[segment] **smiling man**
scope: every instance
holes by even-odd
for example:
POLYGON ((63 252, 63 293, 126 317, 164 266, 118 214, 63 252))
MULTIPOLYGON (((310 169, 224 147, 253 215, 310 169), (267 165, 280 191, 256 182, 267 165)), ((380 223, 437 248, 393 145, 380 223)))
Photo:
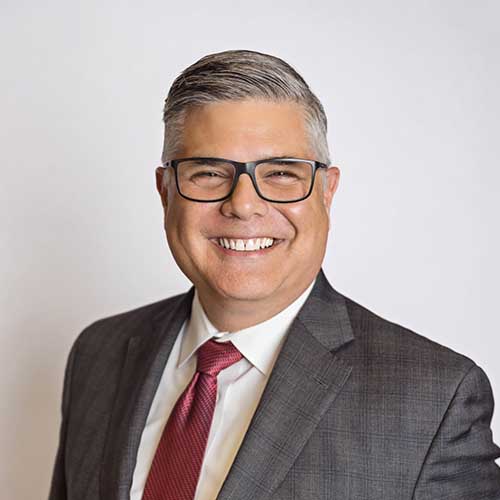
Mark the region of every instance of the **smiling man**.
POLYGON ((376 315, 334 290, 321 270, 330 226, 330 207, 339 182, 339 168, 330 165, 324 109, 299 74, 281 59, 251 51, 229 51, 207 56, 186 69, 172 85, 164 107, 165 135, 163 166, 156 169, 156 182, 163 206, 167 240, 177 264, 194 285, 190 292, 93 323, 79 336, 70 353, 65 377, 60 440, 50 495, 50 500, 183 500, 332 499, 371 500, 500 499, 500 471, 494 461, 500 454, 489 429, 493 410, 492 390, 483 371, 467 358, 376 315))

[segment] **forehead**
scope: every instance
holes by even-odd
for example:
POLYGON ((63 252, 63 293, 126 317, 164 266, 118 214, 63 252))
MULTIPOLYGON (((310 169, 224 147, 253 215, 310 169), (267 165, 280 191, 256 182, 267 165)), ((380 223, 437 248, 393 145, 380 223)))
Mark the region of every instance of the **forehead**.
POLYGON ((273 156, 311 157, 303 106, 291 101, 277 102, 249 99, 250 100, 216 102, 189 110, 186 114, 181 139, 181 156, 219 156, 241 161, 246 161, 273 156))

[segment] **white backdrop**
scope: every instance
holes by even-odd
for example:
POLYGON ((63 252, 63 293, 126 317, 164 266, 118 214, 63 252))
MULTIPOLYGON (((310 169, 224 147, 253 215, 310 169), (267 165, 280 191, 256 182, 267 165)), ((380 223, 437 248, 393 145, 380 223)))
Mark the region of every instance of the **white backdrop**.
MULTIPOLYGON (((163 235, 161 205, 155 190, 154 169, 160 159, 162 131, 161 108, 171 82, 184 67, 207 53, 232 48, 247 48, 279 55, 297 68, 322 100, 330 120, 330 139, 334 160, 342 170, 341 185, 333 205, 333 227, 324 269, 335 287, 380 315, 409 327, 474 359, 488 374, 497 398, 500 394, 498 303, 499 262, 500 108, 499 31, 500 3, 496 1, 335 1, 169 2, 45 1, 1 0, 0 52, 1 150, 1 350, 0 479, 2 498, 17 500, 46 498, 56 448, 63 370, 70 345, 83 327, 98 318, 152 302, 186 289, 189 284, 174 265, 163 235)), ((500 409, 493 421, 494 437, 500 441, 500 409)))

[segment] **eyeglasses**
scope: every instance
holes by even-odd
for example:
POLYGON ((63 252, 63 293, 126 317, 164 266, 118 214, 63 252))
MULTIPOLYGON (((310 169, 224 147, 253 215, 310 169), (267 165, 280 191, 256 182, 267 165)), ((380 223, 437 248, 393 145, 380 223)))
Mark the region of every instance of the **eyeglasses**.
POLYGON ((224 200, 230 197, 234 191, 241 174, 248 174, 258 195, 264 200, 279 203, 290 203, 304 200, 312 193, 316 171, 320 168, 327 168, 327 165, 316 161, 292 158, 273 158, 247 162, 239 162, 220 158, 204 157, 191 157, 170 160, 163 163, 164 167, 172 167, 175 172, 176 183, 179 194, 186 199, 197 202, 215 202, 224 200))

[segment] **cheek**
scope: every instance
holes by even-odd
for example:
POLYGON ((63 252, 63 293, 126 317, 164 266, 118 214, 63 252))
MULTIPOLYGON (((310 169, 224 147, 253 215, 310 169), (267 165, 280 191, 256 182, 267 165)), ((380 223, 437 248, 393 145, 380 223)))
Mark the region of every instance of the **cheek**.
POLYGON ((184 203, 179 200, 174 200, 180 203, 174 203, 168 207, 165 219, 165 226, 168 242, 172 252, 177 261, 204 260, 207 253, 208 240, 204 235, 206 234, 205 227, 209 214, 208 209, 201 204, 195 204, 191 202, 184 203))
POLYGON ((328 230, 328 215, 323 205, 316 202, 316 200, 311 199, 311 203, 297 205, 288 207, 286 211, 286 217, 294 227, 296 231, 296 239, 300 241, 302 247, 307 248, 314 247, 323 242, 326 237, 328 230))
POLYGON ((182 259, 186 252, 184 249, 187 245, 188 236, 191 232, 190 227, 190 223, 189 210, 183 210, 182 205, 183 204, 175 202, 169 205, 165 217, 165 226, 167 238, 170 248, 176 260, 182 259))
POLYGON ((294 225, 296 232, 295 237, 289 248, 291 258, 290 261, 296 270, 315 269, 320 267, 325 254, 328 232, 328 216, 326 211, 323 207, 316 203, 312 203, 306 205, 290 207, 287 213, 289 221, 294 225))

